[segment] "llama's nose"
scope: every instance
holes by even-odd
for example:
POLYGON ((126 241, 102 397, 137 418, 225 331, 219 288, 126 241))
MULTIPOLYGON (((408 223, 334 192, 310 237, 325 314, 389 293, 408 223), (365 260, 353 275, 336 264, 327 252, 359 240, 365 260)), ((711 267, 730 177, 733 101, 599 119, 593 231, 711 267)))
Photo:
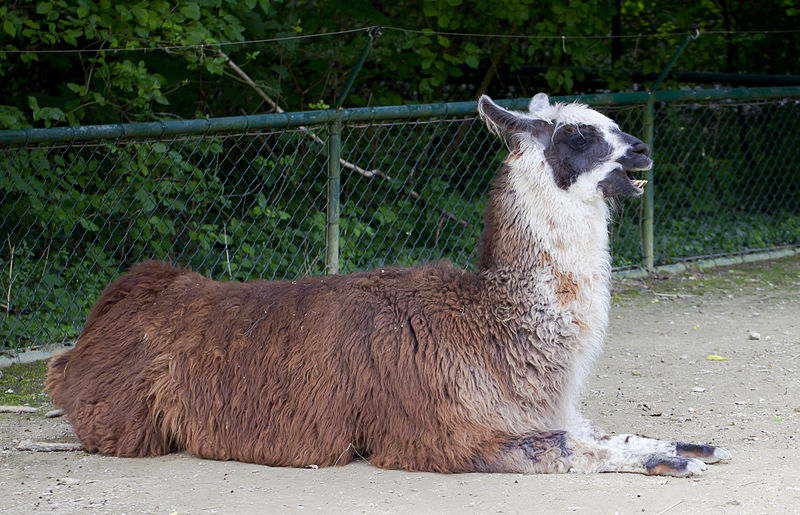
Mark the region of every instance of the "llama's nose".
POLYGON ((635 141, 632 145, 631 150, 636 153, 640 153, 649 156, 650 154, 650 146, 642 141, 635 138, 635 141))
POLYGON ((642 154, 646 156, 650 156, 650 149, 649 145, 645 143, 641 140, 631 135, 626 133, 622 133, 623 138, 624 142, 630 146, 629 152, 634 153, 642 154))

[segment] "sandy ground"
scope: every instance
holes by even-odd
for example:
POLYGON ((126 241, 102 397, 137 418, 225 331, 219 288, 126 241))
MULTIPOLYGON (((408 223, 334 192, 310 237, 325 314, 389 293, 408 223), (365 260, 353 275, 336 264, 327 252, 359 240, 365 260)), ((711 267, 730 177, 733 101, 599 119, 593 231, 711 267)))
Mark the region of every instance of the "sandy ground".
MULTIPOLYGON (((584 399, 584 414, 609 431, 637 433, 653 437, 724 445, 734 454, 731 461, 711 466, 699 476, 683 479, 622 474, 527 476, 511 474, 444 475, 380 470, 362 461, 330 469, 280 469, 241 463, 206 461, 184 454, 148 459, 117 459, 78 452, 38 453, 14 450, 20 440, 75 441, 65 420, 39 416, 0 414, 0 511, 6 513, 53 512, 148 513, 487 513, 800 513, 800 266, 794 265, 792 280, 778 287, 756 277, 709 291, 662 289, 654 282, 641 293, 615 296, 606 348, 591 377, 584 399), (707 359, 713 355, 729 358, 721 362, 707 359), (758 332, 761 339, 751 339, 750 332, 758 332)), ((619 291, 641 285, 629 280, 619 291)))

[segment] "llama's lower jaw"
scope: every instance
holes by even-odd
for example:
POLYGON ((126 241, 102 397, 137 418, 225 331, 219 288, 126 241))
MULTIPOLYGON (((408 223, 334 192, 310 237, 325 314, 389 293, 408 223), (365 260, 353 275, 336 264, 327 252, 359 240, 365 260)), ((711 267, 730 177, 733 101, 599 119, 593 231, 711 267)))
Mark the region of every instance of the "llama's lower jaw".
POLYGON ((643 194, 643 188, 647 181, 634 179, 626 169, 618 168, 608 174, 603 180, 598 183, 598 188, 606 198, 613 197, 634 197, 643 194))

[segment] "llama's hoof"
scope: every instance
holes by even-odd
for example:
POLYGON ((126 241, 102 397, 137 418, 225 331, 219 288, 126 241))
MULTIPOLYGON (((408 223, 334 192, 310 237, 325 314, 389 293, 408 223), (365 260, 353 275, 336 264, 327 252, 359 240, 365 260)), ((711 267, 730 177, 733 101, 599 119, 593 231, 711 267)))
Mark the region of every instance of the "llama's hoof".
POLYGON ((722 447, 715 447, 713 457, 716 459, 713 461, 707 461, 707 463, 713 463, 717 462, 721 460, 729 460, 732 456, 730 452, 726 449, 722 447))
POLYGON ((651 455, 645 462, 646 475, 658 475, 680 477, 686 477, 697 474, 707 469, 706 463, 698 459, 674 456, 658 455, 651 455))
MULTIPOLYGON (((686 473, 685 476, 688 476, 698 474, 703 471, 707 469, 707 465, 702 461, 697 459, 691 458, 685 469, 686 473)), ((683 475, 678 477, 684 477, 683 475)))
POLYGON ((702 444, 694 444, 682 442, 676 442, 676 452, 678 456, 698 459, 706 463, 715 463, 723 460, 727 460, 731 458, 731 454, 726 448, 702 444))

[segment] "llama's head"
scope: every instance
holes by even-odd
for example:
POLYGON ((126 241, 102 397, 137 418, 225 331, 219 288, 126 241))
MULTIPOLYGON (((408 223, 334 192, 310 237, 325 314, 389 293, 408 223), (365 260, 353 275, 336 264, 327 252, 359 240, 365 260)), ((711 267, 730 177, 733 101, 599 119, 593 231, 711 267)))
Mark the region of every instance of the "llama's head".
POLYGON ((580 201, 591 202, 610 197, 640 195, 646 182, 632 178, 630 172, 649 169, 652 165, 648 145, 635 137, 621 131, 614 121, 582 104, 550 104, 547 94, 539 93, 532 98, 528 112, 513 112, 500 107, 485 95, 479 99, 478 112, 491 130, 499 135, 509 148, 508 165, 518 162, 517 172, 526 174, 524 181, 529 188, 540 191, 549 191, 555 196, 566 196, 580 201))

